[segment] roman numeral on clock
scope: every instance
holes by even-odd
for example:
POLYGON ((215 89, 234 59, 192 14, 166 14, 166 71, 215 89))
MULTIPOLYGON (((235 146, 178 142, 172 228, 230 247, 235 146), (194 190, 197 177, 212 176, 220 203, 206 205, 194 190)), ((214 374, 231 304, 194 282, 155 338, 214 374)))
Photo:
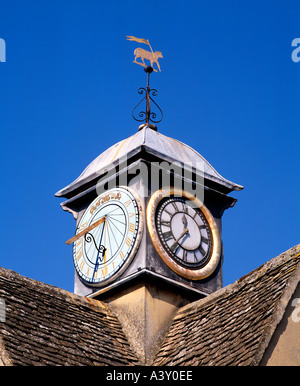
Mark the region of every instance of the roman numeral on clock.
POLYGON ((171 245, 170 248, 171 252, 174 254, 176 254, 177 251, 180 246, 176 243, 175 243, 171 245))
POLYGON ((165 241, 167 241, 173 238, 172 232, 171 231, 167 231, 167 232, 162 233, 162 235, 165 241))
POLYGON ((166 226, 170 228, 171 224, 170 225, 170 221, 161 220, 160 225, 162 226, 166 226))
POLYGON ((202 246, 200 245, 198 249, 203 257, 204 257, 206 253, 202 246))
POLYGON ((179 210, 178 206, 177 205, 173 200, 171 203, 176 212, 180 211, 179 210))
POLYGON ((208 239, 206 237, 202 236, 201 238, 201 242, 206 243, 204 244, 208 244, 208 239))

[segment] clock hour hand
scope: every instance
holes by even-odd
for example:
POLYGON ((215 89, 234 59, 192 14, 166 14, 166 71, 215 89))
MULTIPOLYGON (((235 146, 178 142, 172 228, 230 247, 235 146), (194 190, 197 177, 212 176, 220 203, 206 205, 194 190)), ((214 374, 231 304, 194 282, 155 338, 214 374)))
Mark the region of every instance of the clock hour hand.
POLYGON ((77 234, 65 242, 65 243, 69 245, 76 241, 77 240, 81 237, 88 233, 90 231, 95 228, 101 224, 105 221, 105 216, 103 217, 92 224, 88 227, 86 228, 82 231, 77 234))
POLYGON ((175 247, 175 246, 182 237, 188 233, 188 229, 186 228, 185 228, 181 235, 178 237, 170 247, 171 249, 175 247))

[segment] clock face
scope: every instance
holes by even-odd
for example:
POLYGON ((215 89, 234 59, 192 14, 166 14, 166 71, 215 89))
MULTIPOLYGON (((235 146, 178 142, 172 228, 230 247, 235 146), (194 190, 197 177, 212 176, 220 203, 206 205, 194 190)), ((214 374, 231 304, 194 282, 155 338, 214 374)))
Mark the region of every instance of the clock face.
POLYGON ((176 189, 168 190, 167 189, 158 191, 154 193, 149 202, 147 208, 147 222, 150 235, 153 243, 158 253, 165 263, 176 273, 186 278, 194 280, 200 280, 210 275, 215 269, 219 261, 221 253, 221 242, 217 226, 213 217, 208 209, 198 200, 185 191, 176 189))
POLYGON ((157 210, 156 221, 156 227, 161 242, 168 253, 174 260, 185 267, 192 268, 197 268, 206 263, 209 258, 211 250, 211 233, 209 225, 205 217, 200 209, 193 206, 191 201, 184 197, 180 198, 164 198, 160 203, 157 210))
POLYGON ((90 285, 101 286, 115 279, 115 275, 120 273, 128 266, 138 247, 142 227, 141 206, 140 201, 129 188, 116 188, 108 191, 96 198, 85 211, 78 225, 73 246, 73 257, 76 270, 81 279, 90 285))

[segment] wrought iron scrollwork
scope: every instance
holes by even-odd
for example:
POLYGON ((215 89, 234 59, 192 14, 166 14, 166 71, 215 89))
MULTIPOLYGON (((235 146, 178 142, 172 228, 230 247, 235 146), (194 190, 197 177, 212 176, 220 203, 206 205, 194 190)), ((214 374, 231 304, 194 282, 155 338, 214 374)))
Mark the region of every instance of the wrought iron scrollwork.
POLYGON ((86 233, 84 237, 85 237, 85 241, 89 243, 92 242, 93 242, 96 249, 99 253, 103 254, 105 252, 106 248, 102 245, 101 245, 98 247, 95 240, 94 236, 90 233, 86 233))
POLYGON ((153 68, 149 66, 145 67, 145 71, 147 74, 147 88, 141 87, 137 90, 139 94, 145 96, 138 103, 134 108, 132 112, 132 115, 135 120, 139 122, 146 122, 147 125, 149 122, 158 123, 163 119, 163 114, 161 109, 158 105, 153 99, 152 97, 156 97, 159 92, 155 89, 150 89, 149 82, 149 78, 150 74, 153 70, 153 68), (146 111, 136 112, 139 105, 146 99, 146 111), (158 113, 151 111, 151 102, 153 102, 157 109, 158 109, 158 113))

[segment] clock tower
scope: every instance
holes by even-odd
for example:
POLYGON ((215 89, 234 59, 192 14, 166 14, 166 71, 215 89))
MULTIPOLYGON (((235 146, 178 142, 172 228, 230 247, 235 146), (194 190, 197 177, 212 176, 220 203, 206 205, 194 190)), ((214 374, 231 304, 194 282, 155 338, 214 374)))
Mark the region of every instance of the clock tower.
POLYGON ((224 178, 195 150, 181 142, 160 133, 148 125, 144 125, 139 131, 109 148, 92 161, 74 182, 57 192, 55 196, 68 198, 60 205, 64 210, 72 213, 76 221, 75 235, 65 242, 73 246, 73 257, 75 269, 75 293, 86 296, 96 296, 102 298, 138 281, 139 277, 162 283, 185 295, 190 300, 205 296, 222 287, 222 262, 223 254, 221 226, 223 211, 235 205, 236 199, 228 195, 231 191, 243 189, 242 187, 224 178))
POLYGON ((206 296, 222 287, 222 266, 223 258, 222 235, 222 216, 225 210, 233 206, 237 200, 227 194, 243 187, 224 178, 195 150, 183 143, 158 132, 155 124, 157 115, 150 110, 150 102, 158 107, 152 98, 157 92, 149 87, 149 76, 154 68, 145 66, 147 74, 147 87, 145 91, 146 110, 143 114, 146 122, 140 126, 138 131, 128 138, 122 140, 103 152, 91 162, 76 180, 55 194, 66 199, 61 205, 64 210, 72 213, 76 221, 75 235, 65 242, 71 245, 75 270, 74 293, 104 301, 114 308, 132 345, 142 362, 147 363, 155 353, 157 345, 161 342, 174 312, 183 305, 206 296))

